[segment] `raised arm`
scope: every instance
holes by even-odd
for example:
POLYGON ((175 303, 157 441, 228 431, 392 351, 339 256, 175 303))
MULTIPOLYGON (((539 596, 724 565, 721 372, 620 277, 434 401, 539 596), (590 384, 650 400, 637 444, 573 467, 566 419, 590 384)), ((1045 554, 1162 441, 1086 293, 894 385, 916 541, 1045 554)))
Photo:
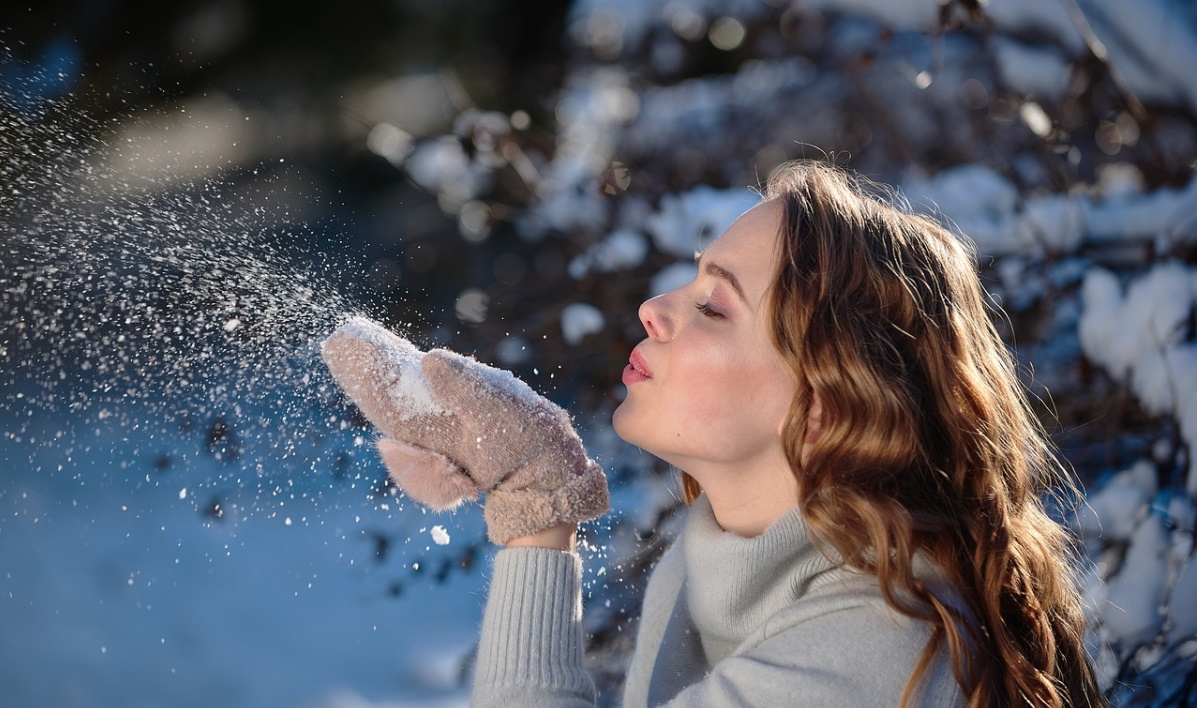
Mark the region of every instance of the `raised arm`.
POLYGON ((425 353, 371 321, 356 317, 343 325, 324 342, 321 352, 336 381, 384 436, 377 445, 391 479, 412 498, 436 510, 452 509, 464 501, 487 495, 484 511, 490 540, 509 547, 498 554, 483 627, 474 686, 474 704, 511 706, 593 705, 595 688, 584 668, 581 622, 581 564, 573 549, 578 522, 595 518, 607 510, 609 499, 604 473, 587 455, 567 413, 510 374, 443 349, 425 353))

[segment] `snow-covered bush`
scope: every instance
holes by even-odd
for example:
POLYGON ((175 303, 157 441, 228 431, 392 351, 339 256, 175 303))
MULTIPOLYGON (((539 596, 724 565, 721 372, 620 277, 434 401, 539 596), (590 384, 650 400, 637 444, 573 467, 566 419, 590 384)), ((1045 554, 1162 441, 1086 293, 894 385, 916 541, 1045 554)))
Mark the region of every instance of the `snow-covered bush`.
MULTIPOLYGON (((572 304, 565 314, 563 351, 599 340, 581 336, 600 328, 613 353, 599 362, 611 368, 639 337, 633 314, 638 302, 693 276, 692 254, 757 198, 751 190, 782 160, 811 157, 836 161, 896 186, 913 207, 936 215, 974 240, 985 283, 1008 317, 1001 324, 1015 346, 1063 453, 1089 491, 1089 504, 1066 518, 1089 554, 1088 592, 1095 628, 1094 649, 1105 685, 1126 705, 1174 705, 1197 699, 1193 527, 1197 479, 1197 217, 1197 73, 1197 11, 1165 0, 1046 3, 1028 0, 983 4, 913 0, 885 4, 837 0, 756 3, 733 0, 578 0, 569 17, 572 63, 555 105, 555 151, 543 154, 532 198, 504 206, 515 213, 525 239, 561 238, 572 254, 567 287, 607 313, 601 320, 572 304)), ((625 511, 606 534, 621 539, 626 523, 645 534, 677 501, 666 496, 625 511)), ((572 374, 608 391, 581 395, 601 410, 621 395, 613 376, 590 367, 572 374)), ((598 613, 594 654, 618 665, 618 652, 611 649, 618 613, 598 613)), ((626 458, 615 442, 601 452, 616 467, 659 485, 644 459, 626 458)), ((605 551, 608 566, 616 553, 644 553, 626 546, 605 551)), ((621 587, 607 581, 595 593, 619 595, 621 587)))

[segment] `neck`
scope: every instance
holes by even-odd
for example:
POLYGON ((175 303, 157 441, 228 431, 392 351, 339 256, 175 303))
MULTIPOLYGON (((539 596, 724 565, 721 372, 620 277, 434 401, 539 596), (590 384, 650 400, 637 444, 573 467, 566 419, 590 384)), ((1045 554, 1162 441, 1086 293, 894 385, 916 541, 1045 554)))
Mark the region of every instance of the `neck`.
POLYGON ((766 464, 737 467, 730 469, 705 463, 687 465, 684 469, 699 483, 710 502, 715 519, 725 531, 747 538, 759 536, 780 517, 794 507, 797 502, 797 482, 790 471, 788 464, 766 464))

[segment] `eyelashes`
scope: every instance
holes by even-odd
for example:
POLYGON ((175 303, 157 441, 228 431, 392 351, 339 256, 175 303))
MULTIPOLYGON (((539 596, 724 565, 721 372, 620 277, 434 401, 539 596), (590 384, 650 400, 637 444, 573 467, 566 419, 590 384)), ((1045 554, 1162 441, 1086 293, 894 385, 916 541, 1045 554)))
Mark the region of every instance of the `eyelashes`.
POLYGON ((699 312, 699 313, 708 318, 715 319, 719 319, 724 317, 724 315, 711 307, 708 303, 695 303, 695 307, 699 312))

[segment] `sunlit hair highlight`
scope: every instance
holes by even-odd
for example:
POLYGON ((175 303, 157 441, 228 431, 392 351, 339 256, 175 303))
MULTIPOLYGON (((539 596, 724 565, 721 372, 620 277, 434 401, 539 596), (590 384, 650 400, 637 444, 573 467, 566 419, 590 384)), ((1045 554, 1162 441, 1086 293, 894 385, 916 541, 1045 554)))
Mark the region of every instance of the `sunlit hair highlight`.
MULTIPOLYGON (((799 486, 799 503, 813 537, 848 566, 877 576, 886 602, 901 613, 930 622, 933 634, 904 690, 902 705, 916 704, 922 678, 945 647, 956 679, 972 706, 1022 705, 1071 707, 1104 705, 1083 646, 1083 613, 1070 562, 1072 549, 1066 532, 1044 512, 1042 493, 1071 487, 1017 377, 1013 356, 997 334, 968 245, 933 219, 900 209, 883 189, 844 170, 818 163, 796 162, 780 166, 770 178, 764 196, 783 205, 777 272, 770 293, 774 343, 799 383, 782 438, 799 486), (916 571, 916 555, 932 561, 963 598, 963 611, 935 593, 916 571), (807 410, 816 396, 822 405, 820 434, 807 445, 807 410)), ((689 502, 701 491, 696 481, 683 474, 683 493, 689 502)))

